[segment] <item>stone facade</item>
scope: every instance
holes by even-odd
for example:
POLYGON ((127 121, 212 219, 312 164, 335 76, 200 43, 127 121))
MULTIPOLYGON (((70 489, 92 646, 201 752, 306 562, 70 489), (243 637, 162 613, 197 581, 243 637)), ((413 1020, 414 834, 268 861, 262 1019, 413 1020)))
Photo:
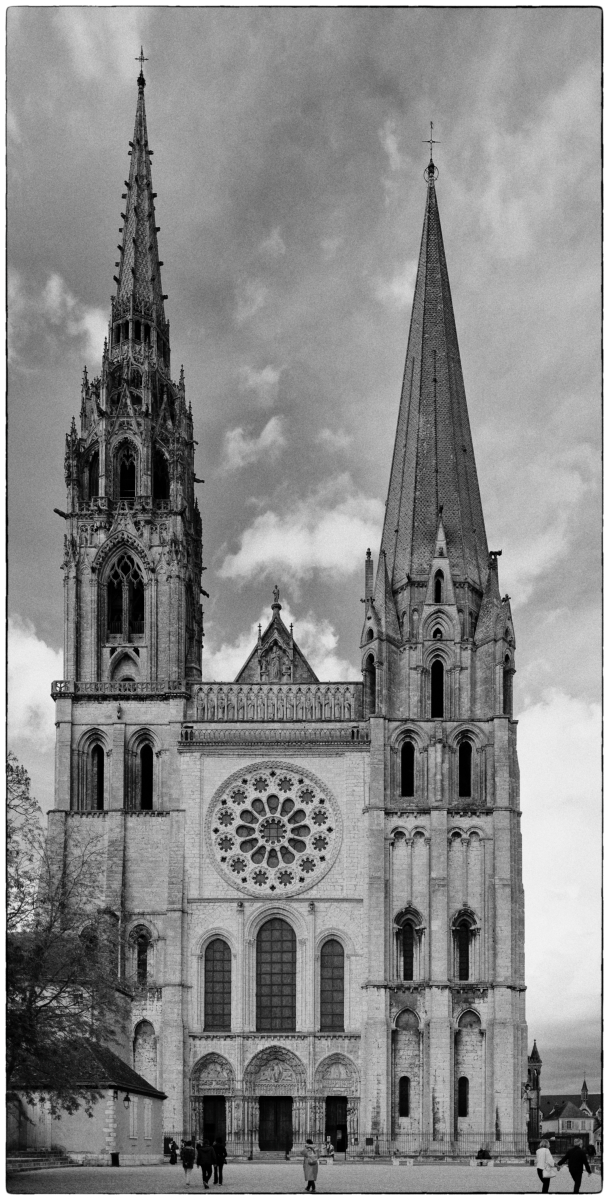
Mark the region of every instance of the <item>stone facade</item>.
POLYGON ((509 600, 498 592, 498 554, 487 549, 435 193, 435 170, 430 163, 426 212, 387 513, 375 579, 370 551, 365 564, 365 615, 361 641, 362 683, 319 681, 282 620, 279 593, 275 591, 270 620, 235 682, 201 683, 201 524, 194 493, 194 441, 183 378, 173 383, 155 234, 149 237, 154 208, 144 106, 144 79, 140 74, 120 270, 100 379, 83 382, 80 436, 73 425, 66 448, 65 676, 53 686, 57 724, 56 795, 49 825, 59 839, 77 822, 104 835, 100 902, 118 915, 123 936, 120 969, 133 988, 133 1060, 139 1073, 166 1093, 164 1129, 197 1132, 220 1121, 229 1140, 256 1148, 262 1140, 334 1136, 354 1146, 368 1137, 424 1136, 439 1147, 465 1131, 495 1137, 524 1130, 527 1042, 524 1006, 524 927, 516 738, 511 698, 515 643, 509 600), (283 1027, 267 1028, 258 1001, 261 930, 277 919, 292 930, 295 1011, 283 1027), (225 1008, 213 1019, 207 971, 225 1008), (338 964, 331 986, 322 982, 330 949, 338 964))

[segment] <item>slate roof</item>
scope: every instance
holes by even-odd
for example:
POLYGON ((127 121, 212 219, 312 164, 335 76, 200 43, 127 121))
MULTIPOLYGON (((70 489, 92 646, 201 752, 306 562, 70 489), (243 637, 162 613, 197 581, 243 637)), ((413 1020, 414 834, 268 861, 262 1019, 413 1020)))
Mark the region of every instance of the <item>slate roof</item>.
POLYGON ((433 554, 441 507, 453 580, 468 581, 482 592, 487 579, 488 549, 471 434, 449 281, 435 188, 436 169, 431 161, 427 170, 428 192, 411 318, 402 391, 379 562, 379 570, 385 552, 389 579, 393 592, 410 578, 426 582, 433 554))
MULTIPOLYGON (((115 1088, 162 1100, 166 1099, 166 1094, 154 1087, 109 1048, 96 1046, 83 1040, 80 1044, 78 1060, 78 1064, 73 1081, 74 1086, 88 1086, 100 1089, 115 1088)), ((19 1090, 18 1081, 14 1087, 19 1090)), ((40 1084, 40 1090, 44 1085, 40 1084)))
MULTIPOLYGON (((540 1111, 543 1119, 548 1120, 551 1114, 553 1119, 560 1115, 564 1115, 563 1111, 566 1105, 570 1105, 577 1109, 575 1116, 580 1118, 587 1114, 581 1112, 582 1105, 581 1094, 556 1094, 546 1095, 542 1094, 540 1098, 540 1111)), ((602 1106, 602 1094, 589 1093, 586 1102, 586 1106, 594 1116, 602 1106)))

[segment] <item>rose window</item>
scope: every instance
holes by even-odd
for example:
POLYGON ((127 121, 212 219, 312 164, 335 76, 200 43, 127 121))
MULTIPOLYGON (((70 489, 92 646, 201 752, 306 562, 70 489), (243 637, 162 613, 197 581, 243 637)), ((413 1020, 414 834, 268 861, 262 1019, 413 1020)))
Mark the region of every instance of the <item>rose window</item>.
POLYGON ((208 842, 218 869, 233 885, 252 894, 266 892, 293 894, 310 886, 328 871, 334 861, 340 845, 341 819, 337 805, 328 788, 304 769, 291 770, 282 764, 258 764, 234 774, 217 792, 209 808, 206 822, 208 842))

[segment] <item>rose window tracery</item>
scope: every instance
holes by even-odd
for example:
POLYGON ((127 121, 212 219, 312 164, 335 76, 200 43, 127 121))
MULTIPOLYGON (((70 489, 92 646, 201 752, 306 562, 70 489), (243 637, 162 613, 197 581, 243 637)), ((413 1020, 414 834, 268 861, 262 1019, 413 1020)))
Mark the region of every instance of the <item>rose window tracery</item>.
POLYGON ((338 852, 341 834, 340 812, 329 789, 307 771, 287 769, 284 764, 268 764, 264 770, 259 764, 238 772, 219 789, 210 806, 207 819, 207 838, 217 867, 233 886, 256 895, 266 891, 278 894, 293 894, 310 886, 328 871, 338 852))

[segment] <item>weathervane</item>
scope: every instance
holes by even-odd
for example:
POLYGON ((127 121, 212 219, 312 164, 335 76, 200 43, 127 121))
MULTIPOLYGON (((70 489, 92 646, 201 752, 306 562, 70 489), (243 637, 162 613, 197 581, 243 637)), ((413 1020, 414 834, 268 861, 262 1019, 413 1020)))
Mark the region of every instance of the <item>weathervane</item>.
POLYGON ((433 162, 433 144, 440 144, 438 140, 433 138, 433 121, 430 121, 430 139, 422 139, 423 142, 430 145, 430 160, 428 165, 424 172, 424 176, 427 181, 437 179, 439 173, 437 168, 433 162))

